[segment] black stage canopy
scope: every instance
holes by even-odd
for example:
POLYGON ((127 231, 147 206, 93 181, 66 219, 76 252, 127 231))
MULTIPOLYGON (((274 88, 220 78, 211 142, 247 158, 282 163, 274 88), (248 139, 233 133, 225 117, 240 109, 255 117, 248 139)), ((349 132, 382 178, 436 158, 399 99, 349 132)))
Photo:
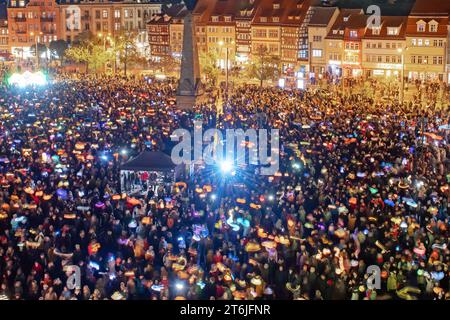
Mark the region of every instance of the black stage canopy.
POLYGON ((173 162, 170 156, 160 151, 145 151, 140 154, 126 163, 121 167, 121 170, 136 171, 169 171, 176 168, 176 166, 173 162))

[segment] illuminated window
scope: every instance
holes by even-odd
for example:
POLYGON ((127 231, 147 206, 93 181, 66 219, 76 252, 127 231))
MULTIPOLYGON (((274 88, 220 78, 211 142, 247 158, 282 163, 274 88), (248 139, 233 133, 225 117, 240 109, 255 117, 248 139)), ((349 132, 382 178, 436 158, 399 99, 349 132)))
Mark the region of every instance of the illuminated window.
POLYGON ((315 57, 322 57, 322 50, 320 49, 313 49, 312 52, 312 56, 315 57))
POLYGON ((437 32, 437 26, 438 28, 437 24, 433 23, 433 24, 430 23, 429 27, 429 31, 432 32, 437 32))
POLYGON ((108 11, 107 10, 103 10, 102 15, 103 18, 108 18, 108 11))
POLYGON ((115 18, 120 18, 120 10, 115 10, 114 15, 115 18))
POLYGON ((355 38, 359 37, 358 36, 358 32, 355 30, 350 30, 350 34, 349 32, 350 37, 355 38))
POLYGON ((425 32, 425 23, 418 23, 417 26, 417 31, 420 32, 425 32))
POLYGON ((387 31, 388 35, 397 35, 398 33, 398 28, 394 28, 390 27, 392 28, 387 28, 387 31))
POLYGON ((380 33, 381 28, 372 28, 372 34, 375 35, 379 35, 380 33))

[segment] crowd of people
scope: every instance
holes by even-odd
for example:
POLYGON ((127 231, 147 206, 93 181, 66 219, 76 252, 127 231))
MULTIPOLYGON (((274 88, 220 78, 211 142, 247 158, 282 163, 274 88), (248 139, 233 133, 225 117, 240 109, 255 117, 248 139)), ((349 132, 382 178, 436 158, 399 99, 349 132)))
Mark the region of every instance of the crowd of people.
POLYGON ((450 294, 449 247, 449 206, 450 190, 449 109, 391 101, 377 102, 360 95, 342 95, 338 92, 293 90, 249 86, 235 87, 218 114, 215 97, 189 111, 177 109, 174 100, 176 84, 137 77, 133 79, 83 76, 76 80, 60 77, 46 87, 26 88, 0 87, 0 296, 17 300, 184 299, 250 300, 293 299, 313 300, 330 299, 448 299, 450 294), (194 120, 202 120, 205 128, 272 128, 280 130, 280 170, 272 176, 259 175, 256 166, 236 167, 232 174, 225 174, 213 166, 198 166, 169 185, 160 185, 157 192, 149 192, 139 197, 123 194, 120 184, 120 166, 144 150, 162 150, 170 154, 172 132, 178 128, 192 129, 194 120), (380 274, 369 273, 374 268, 379 268, 380 274))

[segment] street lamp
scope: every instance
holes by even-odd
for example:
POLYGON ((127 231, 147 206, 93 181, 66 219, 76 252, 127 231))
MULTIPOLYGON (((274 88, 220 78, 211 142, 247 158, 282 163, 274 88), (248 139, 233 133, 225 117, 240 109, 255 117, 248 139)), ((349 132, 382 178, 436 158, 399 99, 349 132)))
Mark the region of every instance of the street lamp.
POLYGON ((401 55, 401 62, 402 66, 401 75, 401 85, 399 99, 400 97, 400 103, 403 104, 404 98, 404 64, 405 66, 404 59, 404 53, 402 48, 398 48, 397 50, 401 55))
MULTIPOLYGON (((225 95, 227 103, 228 103, 228 96, 229 78, 229 47, 227 46, 225 46, 226 48, 226 85, 226 90, 225 95)), ((225 44, 224 41, 220 41, 219 44, 219 46, 223 47, 225 44)), ((231 43, 233 46, 235 42, 233 41, 231 43)))
MULTIPOLYGON (((38 41, 37 36, 34 37, 35 43, 35 48, 36 62, 37 70, 39 67, 39 62, 38 45, 38 41)), ((33 37, 35 35, 34 32, 30 32, 30 36, 33 37)), ((39 35, 42 35, 42 32, 39 32, 39 35)))

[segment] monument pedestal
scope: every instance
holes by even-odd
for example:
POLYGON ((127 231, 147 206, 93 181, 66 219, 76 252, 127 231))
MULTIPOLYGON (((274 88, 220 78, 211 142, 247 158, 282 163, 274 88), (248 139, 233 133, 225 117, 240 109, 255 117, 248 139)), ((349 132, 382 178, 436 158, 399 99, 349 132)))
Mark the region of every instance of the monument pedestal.
POLYGON ((177 107, 180 109, 185 110, 192 110, 194 106, 198 103, 199 100, 197 96, 193 95, 177 95, 176 98, 177 107))

